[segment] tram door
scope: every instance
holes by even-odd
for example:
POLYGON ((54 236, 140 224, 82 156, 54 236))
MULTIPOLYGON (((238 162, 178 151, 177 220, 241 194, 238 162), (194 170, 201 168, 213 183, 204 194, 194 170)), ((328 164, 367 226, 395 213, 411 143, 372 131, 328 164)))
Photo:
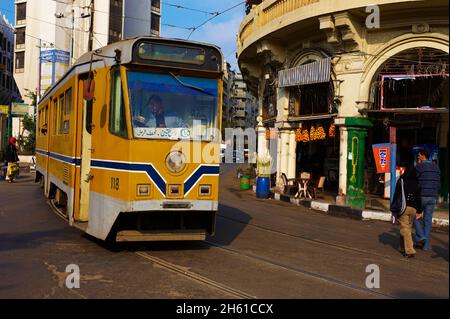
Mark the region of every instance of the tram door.
MULTIPOLYGON (((87 101, 82 98, 82 113, 83 123, 81 131, 81 163, 80 172, 81 170, 80 179, 80 205, 79 222, 87 222, 89 218, 90 187, 90 183, 92 178, 91 171, 92 138, 92 114, 93 100, 87 101)), ((83 81, 81 79, 79 87, 83 88, 83 81)))

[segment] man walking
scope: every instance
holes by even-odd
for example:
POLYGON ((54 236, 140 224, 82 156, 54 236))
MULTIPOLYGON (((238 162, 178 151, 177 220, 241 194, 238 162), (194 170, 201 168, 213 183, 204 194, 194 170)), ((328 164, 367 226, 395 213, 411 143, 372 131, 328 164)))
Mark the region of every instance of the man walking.
POLYGON ((421 201, 423 212, 422 216, 418 215, 414 220, 414 226, 416 230, 416 234, 414 240, 418 246, 423 248, 423 250, 428 250, 430 247, 430 237, 434 208, 437 202, 437 198, 440 186, 440 168, 430 160, 430 154, 428 150, 422 147, 417 156, 418 163, 416 166, 417 177, 419 185, 421 201))

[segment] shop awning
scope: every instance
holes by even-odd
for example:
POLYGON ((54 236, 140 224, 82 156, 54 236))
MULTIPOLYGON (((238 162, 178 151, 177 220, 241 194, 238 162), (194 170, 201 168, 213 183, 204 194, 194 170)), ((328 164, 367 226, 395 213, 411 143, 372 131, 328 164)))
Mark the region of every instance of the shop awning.
POLYGON ((321 60, 303 65, 289 69, 279 71, 278 77, 279 83, 279 87, 285 87, 303 85, 320 83, 329 82, 331 74, 331 58, 326 58, 321 60))

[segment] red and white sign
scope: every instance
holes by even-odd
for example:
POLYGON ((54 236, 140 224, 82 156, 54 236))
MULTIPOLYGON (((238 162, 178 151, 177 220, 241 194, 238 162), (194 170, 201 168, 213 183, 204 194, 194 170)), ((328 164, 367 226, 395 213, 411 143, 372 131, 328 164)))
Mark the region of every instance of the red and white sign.
POLYGON ((385 143, 383 144, 376 144, 372 146, 376 165, 377 169, 377 173, 389 173, 390 171, 391 148, 390 144, 385 143))

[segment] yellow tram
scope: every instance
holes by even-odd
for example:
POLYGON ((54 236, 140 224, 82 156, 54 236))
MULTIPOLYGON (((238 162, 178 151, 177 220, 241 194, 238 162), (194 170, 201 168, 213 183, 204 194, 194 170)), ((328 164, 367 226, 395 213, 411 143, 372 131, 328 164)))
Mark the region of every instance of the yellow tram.
POLYGON ((46 195, 70 224, 97 238, 122 241, 195 240, 204 240, 207 233, 214 234, 218 206, 222 88, 222 54, 216 46, 189 41, 148 37, 140 37, 111 44, 101 49, 84 54, 62 78, 45 93, 38 105, 38 127, 36 153, 36 181, 41 181, 46 195))

